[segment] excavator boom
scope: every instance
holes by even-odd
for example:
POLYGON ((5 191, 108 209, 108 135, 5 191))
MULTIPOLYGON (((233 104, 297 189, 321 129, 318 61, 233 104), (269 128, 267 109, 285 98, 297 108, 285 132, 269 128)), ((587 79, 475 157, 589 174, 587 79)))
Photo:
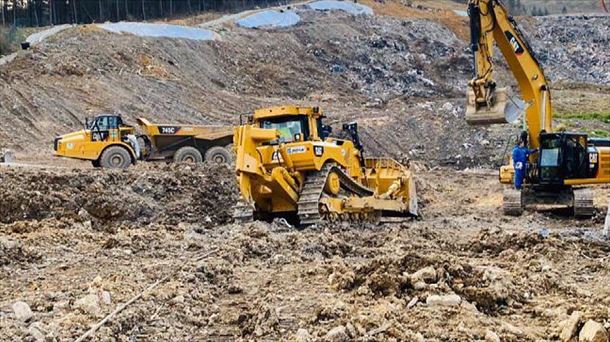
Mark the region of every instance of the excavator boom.
POLYGON ((509 99, 507 88, 498 88, 493 77, 494 70, 493 55, 495 42, 509 66, 509 68, 517 81, 523 99, 527 106, 525 113, 525 125, 530 137, 529 143, 532 148, 538 148, 540 144, 538 136, 543 131, 550 133, 552 129, 552 112, 550 92, 545 75, 523 33, 500 0, 470 0, 468 10, 470 18, 471 40, 471 48, 474 56, 475 76, 469 83, 468 100, 466 119, 468 123, 475 125, 484 125, 498 123, 505 123, 515 121, 516 113, 520 107, 509 99))

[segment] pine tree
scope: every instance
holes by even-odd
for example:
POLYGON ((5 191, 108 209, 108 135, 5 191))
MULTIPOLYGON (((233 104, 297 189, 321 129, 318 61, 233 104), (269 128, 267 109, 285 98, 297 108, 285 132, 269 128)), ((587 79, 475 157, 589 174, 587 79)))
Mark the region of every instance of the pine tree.
POLYGON ((562 13, 563 14, 567 14, 568 12, 567 8, 565 7, 567 6, 563 6, 562 13))

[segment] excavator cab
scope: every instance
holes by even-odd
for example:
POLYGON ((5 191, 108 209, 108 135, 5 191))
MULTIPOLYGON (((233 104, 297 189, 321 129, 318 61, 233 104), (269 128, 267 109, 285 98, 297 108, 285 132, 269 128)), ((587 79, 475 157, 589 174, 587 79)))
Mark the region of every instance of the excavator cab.
POLYGON ((587 135, 575 133, 541 133, 540 138, 541 146, 539 156, 539 179, 541 185, 564 185, 564 180, 571 179, 582 179, 593 177, 597 170, 598 159, 595 151, 588 151, 587 135), (595 155, 590 157, 590 152, 595 155))

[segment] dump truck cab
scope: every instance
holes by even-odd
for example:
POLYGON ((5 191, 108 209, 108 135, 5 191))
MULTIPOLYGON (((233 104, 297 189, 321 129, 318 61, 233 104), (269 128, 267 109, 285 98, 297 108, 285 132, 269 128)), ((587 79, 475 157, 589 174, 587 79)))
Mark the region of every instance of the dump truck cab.
POLYGON ((94 166, 102 166, 112 168, 124 168, 136 162, 139 156, 139 148, 137 147, 136 132, 134 127, 125 124, 121 116, 112 114, 103 114, 90 119, 85 119, 85 129, 56 137, 54 143, 55 156, 67 157, 86 160, 91 160, 94 166))

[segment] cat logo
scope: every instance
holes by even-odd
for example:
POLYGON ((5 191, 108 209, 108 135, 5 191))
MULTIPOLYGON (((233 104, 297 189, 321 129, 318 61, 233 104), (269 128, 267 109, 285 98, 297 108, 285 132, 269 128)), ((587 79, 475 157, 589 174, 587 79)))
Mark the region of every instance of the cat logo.
POLYGON ((519 56, 523 54, 525 50, 523 48, 517 39, 511 32, 507 31, 506 30, 505 34, 515 53, 515 54, 519 56))

